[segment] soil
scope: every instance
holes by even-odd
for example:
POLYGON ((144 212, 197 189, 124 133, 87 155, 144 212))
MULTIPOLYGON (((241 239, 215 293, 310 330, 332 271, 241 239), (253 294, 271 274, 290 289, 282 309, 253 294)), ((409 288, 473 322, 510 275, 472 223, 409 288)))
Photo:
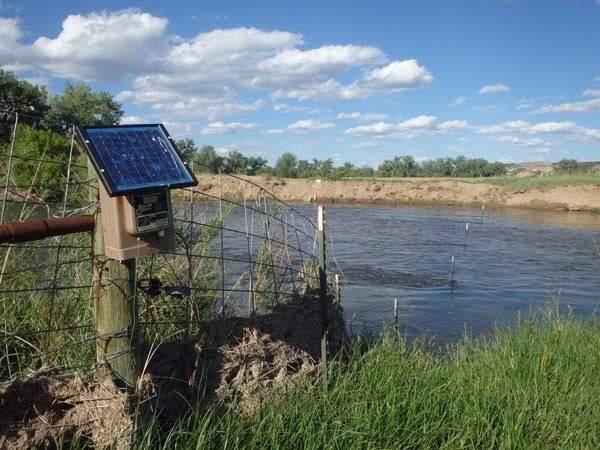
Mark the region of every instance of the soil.
POLYGON ((298 388, 309 388, 321 375, 321 338, 327 323, 328 354, 337 354, 347 338, 342 308, 332 301, 324 305, 311 295, 275 307, 269 314, 253 317, 228 317, 202 323, 196 338, 185 341, 168 342, 142 349, 145 365, 138 392, 133 396, 119 390, 110 382, 89 382, 75 375, 57 377, 47 373, 37 373, 24 380, 13 380, 0 383, 0 448, 9 450, 27 448, 57 448, 59 443, 76 439, 96 449, 130 448, 134 419, 131 411, 139 411, 141 423, 167 427, 194 405, 204 409, 217 403, 219 410, 233 406, 242 414, 254 414, 269 396, 284 395, 298 388))
POLYGON ((284 201, 292 203, 313 202, 328 203, 387 204, 454 206, 518 207, 542 209, 558 209, 574 211, 587 211, 600 209, 600 184, 564 185, 547 188, 532 188, 522 192, 509 193, 501 186, 455 180, 441 179, 406 178, 400 181, 358 180, 328 180, 282 179, 263 177, 240 177, 255 184, 251 185, 233 177, 202 174, 199 177, 200 184, 197 189, 208 196, 231 195, 241 192, 248 198, 256 198, 261 186, 266 190, 284 201))

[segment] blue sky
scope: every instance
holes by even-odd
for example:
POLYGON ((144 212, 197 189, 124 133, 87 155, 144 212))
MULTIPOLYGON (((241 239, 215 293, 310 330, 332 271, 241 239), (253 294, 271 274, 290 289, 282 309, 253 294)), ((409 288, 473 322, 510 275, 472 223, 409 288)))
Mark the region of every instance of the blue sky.
POLYGON ((336 166, 348 162, 376 167, 385 159, 408 154, 419 160, 457 155, 503 162, 554 161, 570 157, 581 161, 600 160, 600 0, 535 0, 305 1, 150 1, 130 2, 0 0, 0 67, 27 81, 47 86, 50 92, 61 93, 65 81, 88 83, 95 90, 107 90, 124 106, 124 123, 164 123, 175 138, 193 138, 198 146, 212 145, 223 155, 232 150, 267 158, 272 165, 283 152, 293 152, 300 159, 333 159, 336 166))

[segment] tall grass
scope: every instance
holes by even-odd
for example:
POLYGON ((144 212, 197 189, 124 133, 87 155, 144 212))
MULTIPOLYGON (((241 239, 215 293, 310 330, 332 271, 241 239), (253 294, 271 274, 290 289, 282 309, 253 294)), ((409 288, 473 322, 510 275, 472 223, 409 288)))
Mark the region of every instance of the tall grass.
POLYGON ((349 350, 347 361, 333 366, 328 391, 320 387, 299 391, 292 397, 274 398, 254 417, 241 416, 232 409, 220 416, 196 412, 161 437, 152 431, 147 431, 137 448, 226 449, 529 449, 585 449, 600 448, 600 324, 594 318, 584 322, 569 316, 560 317, 552 307, 541 318, 520 319, 513 329, 498 329, 491 339, 466 338, 442 352, 427 351, 425 346, 417 344, 410 347, 390 333, 367 348, 356 345, 349 350))

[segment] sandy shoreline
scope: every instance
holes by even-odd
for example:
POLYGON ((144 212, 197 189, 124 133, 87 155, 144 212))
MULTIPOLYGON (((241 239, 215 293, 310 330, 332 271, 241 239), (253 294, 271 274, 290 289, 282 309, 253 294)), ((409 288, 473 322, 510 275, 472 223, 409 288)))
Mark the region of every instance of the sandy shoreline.
MULTIPOLYGON (((514 207, 557 210, 584 211, 600 210, 600 185, 589 184, 581 185, 564 185, 547 188, 532 188, 522 192, 507 193, 504 187, 481 183, 477 184, 457 180, 407 179, 400 181, 360 180, 324 180, 284 179, 246 176, 241 178, 251 181, 284 201, 294 203, 398 204, 417 205, 456 206, 514 207)), ((259 188, 232 177, 213 175, 202 174, 198 176, 200 183, 196 189, 211 196, 230 195, 240 192, 245 192, 246 198, 256 198, 259 188)))

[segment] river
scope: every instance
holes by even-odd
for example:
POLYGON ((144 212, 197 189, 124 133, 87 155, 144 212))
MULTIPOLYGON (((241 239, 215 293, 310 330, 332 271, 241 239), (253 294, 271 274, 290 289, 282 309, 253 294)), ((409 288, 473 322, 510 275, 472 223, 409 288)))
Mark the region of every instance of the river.
POLYGON ((589 316, 600 303, 600 252, 596 244, 600 245, 600 215, 590 213, 517 209, 482 210, 469 208, 346 206, 326 206, 326 228, 330 268, 343 273, 342 300, 349 329, 354 333, 379 331, 385 324, 394 324, 394 299, 398 299, 398 322, 400 330, 411 340, 418 336, 428 335, 438 344, 456 340, 466 331, 472 334, 486 333, 497 325, 504 327, 514 322, 519 312, 526 316, 532 310, 537 312, 550 303, 558 299, 560 310, 584 317, 589 316), (454 283, 450 283, 453 255, 455 260, 453 275, 454 283))

